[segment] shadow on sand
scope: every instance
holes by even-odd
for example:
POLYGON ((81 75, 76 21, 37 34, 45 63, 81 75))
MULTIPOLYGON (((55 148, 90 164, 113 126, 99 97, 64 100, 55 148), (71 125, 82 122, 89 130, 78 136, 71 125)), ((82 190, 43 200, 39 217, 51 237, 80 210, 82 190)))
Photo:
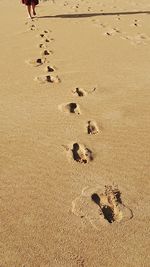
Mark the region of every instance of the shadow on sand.
POLYGON ((40 16, 37 18, 85 18, 99 16, 111 16, 128 15, 145 14, 150 14, 150 11, 129 11, 124 12, 116 12, 112 13, 114 12, 104 13, 91 13, 85 14, 87 13, 79 14, 62 14, 51 16, 48 15, 44 16, 40 16))

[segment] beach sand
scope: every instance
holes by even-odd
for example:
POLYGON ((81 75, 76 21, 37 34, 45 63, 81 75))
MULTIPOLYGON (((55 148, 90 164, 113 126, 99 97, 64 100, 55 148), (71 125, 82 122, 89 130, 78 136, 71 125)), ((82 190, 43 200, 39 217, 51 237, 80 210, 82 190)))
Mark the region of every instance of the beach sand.
POLYGON ((72 267, 79 266, 90 267, 94 266, 101 267, 146 267, 150 266, 149 248, 150 244, 150 210, 149 199, 150 144, 149 140, 150 124, 150 30, 150 4, 148 0, 103 0, 85 1, 81 0, 41 1, 37 9, 37 17, 32 20, 26 19, 26 9, 19 1, 6 1, 0 1, 1 14, 0 19, 1 28, 0 57, 0 248, 0 267, 72 267))

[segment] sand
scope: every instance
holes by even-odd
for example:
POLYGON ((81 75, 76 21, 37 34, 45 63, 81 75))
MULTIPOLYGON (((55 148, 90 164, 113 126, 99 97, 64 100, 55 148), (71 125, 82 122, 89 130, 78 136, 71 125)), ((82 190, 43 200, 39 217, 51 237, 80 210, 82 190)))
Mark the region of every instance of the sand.
POLYGON ((149 195, 150 185, 149 180, 150 160, 149 123, 150 107, 149 103, 150 95, 150 34, 149 30, 150 20, 150 4, 148 0, 115 0, 98 0, 90 1, 82 0, 41 1, 37 9, 37 18, 30 20, 26 19, 26 9, 19 1, 6 1, 0 1, 1 14, 0 19, 0 32, 1 36, 0 49, 0 267, 69 267, 79 266, 90 267, 94 266, 101 267, 146 267, 150 266, 149 248, 150 233, 149 229, 150 215, 149 195))

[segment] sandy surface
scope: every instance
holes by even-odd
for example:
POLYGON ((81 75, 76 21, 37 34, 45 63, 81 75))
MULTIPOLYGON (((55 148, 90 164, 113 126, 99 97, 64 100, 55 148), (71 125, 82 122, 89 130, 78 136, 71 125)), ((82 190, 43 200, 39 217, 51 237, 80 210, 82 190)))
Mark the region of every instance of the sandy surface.
POLYGON ((42 1, 37 9, 38 18, 31 21, 27 20, 25 8, 17 1, 6 1, 0 1, 1 14, 0 19, 0 33, 1 37, 0 48, 0 267, 58 267, 91 266, 104 267, 111 266, 146 267, 150 266, 149 250, 150 240, 149 228, 150 214, 149 196, 150 146, 149 138, 150 98, 150 13, 150 5, 149 0, 122 0, 66 1, 42 1))

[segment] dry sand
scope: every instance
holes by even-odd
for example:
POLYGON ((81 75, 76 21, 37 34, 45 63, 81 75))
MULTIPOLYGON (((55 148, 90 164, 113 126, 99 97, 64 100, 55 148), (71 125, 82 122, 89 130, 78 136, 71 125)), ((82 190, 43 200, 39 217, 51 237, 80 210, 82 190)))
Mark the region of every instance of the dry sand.
POLYGON ((31 21, 26 19, 26 11, 19 1, 0 1, 1 14, 0 19, 0 33, 1 37, 0 48, 0 267, 56 267, 93 266, 104 267, 111 266, 146 267, 150 266, 149 250, 150 242, 149 168, 150 156, 149 152, 150 108, 149 100, 150 96, 150 13, 150 5, 149 0, 114 0, 42 1, 37 9, 38 18, 31 21))

